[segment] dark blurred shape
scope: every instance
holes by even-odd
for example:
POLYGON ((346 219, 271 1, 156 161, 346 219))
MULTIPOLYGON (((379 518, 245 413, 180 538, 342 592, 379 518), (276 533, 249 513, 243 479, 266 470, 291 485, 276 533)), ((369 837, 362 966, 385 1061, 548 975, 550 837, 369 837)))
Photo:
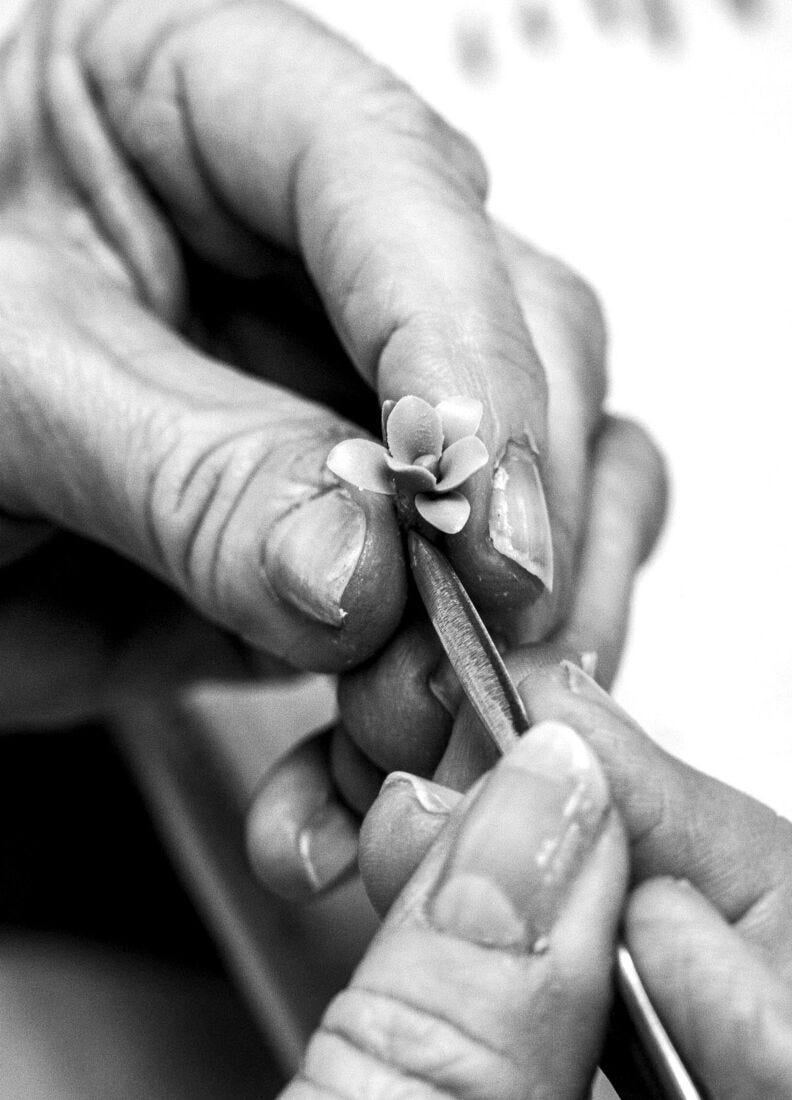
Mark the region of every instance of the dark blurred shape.
POLYGON ((766 0, 731 0, 732 5, 740 17, 749 20, 757 21, 769 14, 769 7, 766 0))
MULTIPOLYGON (((0 739, 0 932, 3 944, 6 984, 14 972, 14 951, 31 953, 25 967, 38 984, 29 990, 35 1004, 67 1007, 71 957, 75 974, 85 973, 86 989, 92 980, 89 960, 107 955, 107 969, 95 969, 97 989, 105 988, 113 1004, 112 975, 127 972, 135 979, 161 972, 163 996, 173 982, 173 1003, 150 1008, 161 1016, 163 1051, 166 1047, 169 1021, 186 1049, 207 1047, 211 1033, 221 1036, 211 1014, 219 1010, 225 1019, 224 1034, 233 1038, 232 1095, 274 1096, 283 1084, 260 1033, 226 974, 213 944, 163 850, 139 796, 109 736, 95 727, 54 733, 5 734, 0 739), (192 1000, 192 1012, 182 1011, 192 1000)), ((218 1081, 224 1072, 218 1055, 214 1082, 206 1078, 201 1096, 219 1100, 230 1093, 218 1081)), ((103 1038, 95 1004, 85 1004, 87 1033, 96 1032, 98 1059, 103 1038)), ((122 998, 132 1004, 143 987, 133 981, 122 998)), ((52 1041, 65 1037, 67 1024, 55 1019, 52 1041)), ((116 1038, 109 1013, 107 1024, 107 1050, 116 1038)), ((71 1006, 72 1025, 80 1033, 79 1010, 71 1006)), ((79 1052, 75 1045, 74 1062, 79 1065, 79 1052)))
POLYGON ((497 66, 497 61, 492 31, 489 20, 484 12, 468 11, 459 15, 454 27, 454 46, 457 62, 463 73, 468 79, 480 83, 486 82, 494 77, 497 66))
MULTIPOLYGON (((644 30, 652 44, 662 46, 672 45, 682 38, 682 22, 686 5, 679 0, 586 0, 597 27, 606 32, 616 31, 625 28, 644 30)), ((721 10, 747 21, 753 21, 767 14, 767 0, 720 0, 721 10)))
POLYGON ((588 0, 595 22, 600 29, 607 31, 614 29, 630 21, 629 14, 625 9, 624 0, 588 0))
POLYGON ((660 46, 669 46, 678 41, 680 33, 679 19, 671 0, 643 0, 643 5, 648 33, 651 43, 660 46))
POLYGON ((520 0, 515 8, 515 18, 517 29, 521 39, 530 47, 535 50, 543 50, 552 45, 556 36, 556 25, 548 5, 537 0, 520 0))
POLYGON ((138 795, 109 737, 95 727, 68 732, 4 735, 0 741, 0 928, 25 928, 41 932, 66 933, 104 944, 126 947, 218 971, 220 966, 215 949, 167 860, 138 795))

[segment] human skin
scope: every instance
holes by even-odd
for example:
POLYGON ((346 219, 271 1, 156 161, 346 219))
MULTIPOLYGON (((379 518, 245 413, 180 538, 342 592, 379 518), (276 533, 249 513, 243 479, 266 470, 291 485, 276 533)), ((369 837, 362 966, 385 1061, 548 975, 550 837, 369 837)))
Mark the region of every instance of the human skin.
MULTIPOLYGON (((606 341, 597 301, 577 275, 492 224, 485 208, 486 172, 476 151, 397 79, 304 15, 276 2, 58 0, 34 5, 0 59, 0 561, 0 654, 4 667, 0 713, 6 726, 68 723, 103 711, 117 695, 171 689, 186 676, 269 674, 304 668, 340 672, 371 662, 341 698, 350 738, 358 748, 367 720, 410 677, 418 720, 447 737, 451 717, 427 687, 440 656, 433 646, 405 646, 416 627, 404 613, 408 579, 391 502, 341 485, 324 464, 332 445, 375 426, 381 401, 413 392, 433 403, 458 393, 480 398, 490 463, 465 486, 473 505, 471 520, 447 549, 495 633, 517 645, 562 627, 578 595, 575 578, 588 524, 587 494, 600 442, 614 427, 602 418, 606 341), (501 468, 513 490, 508 513, 519 529, 492 516, 492 480, 501 468), (130 638, 143 631, 152 644, 136 647, 132 671, 123 658, 130 638), (409 654, 394 674, 393 653, 409 654)), ((662 514, 662 477, 652 445, 636 430, 640 460, 657 490, 645 553, 662 514)), ((415 728, 416 713, 399 714, 391 732, 415 728)), ((600 648, 617 653, 622 622, 600 648)))
MULTIPOLYGON (((341 687, 344 722, 298 745, 267 774, 249 809, 247 834, 248 850, 256 873, 269 887, 289 896, 309 894, 358 869, 358 821, 372 806, 387 771, 407 770, 461 789, 494 761, 494 755, 477 752, 478 734, 459 725, 449 747, 453 718, 430 696, 442 718, 431 711, 421 690, 437 661, 429 627, 418 625, 395 640, 374 667, 365 665, 347 676, 341 687)), ((617 666, 626 631, 634 577, 655 538, 662 513, 663 471, 656 454, 636 426, 607 418, 594 446, 588 495, 590 512, 577 569, 576 586, 568 615, 549 641, 529 649, 532 666, 553 666, 563 657, 596 666, 598 679, 609 684, 617 666)), ((386 889, 389 875, 402 883, 413 864, 410 841, 401 842, 400 824, 394 819, 393 842, 372 887, 386 889)), ((462 701, 460 687, 450 675, 443 682, 447 708, 455 713, 462 701)))
MULTIPOLYGON (((792 966, 790 931, 792 876, 792 824, 752 798, 680 762, 660 748, 573 662, 541 659, 534 648, 511 653, 508 661, 532 722, 559 721, 575 729, 600 761, 629 842, 631 892, 624 911, 625 937, 653 1001, 687 1063, 715 1100, 789 1096, 792 1089, 792 966)), ((371 897, 383 913, 444 826, 462 796, 445 783, 464 790, 487 764, 487 753, 454 754, 454 738, 469 737, 470 713, 461 712, 438 784, 396 772, 372 807, 361 835, 361 867, 371 897), (398 829, 398 849, 391 841, 398 829)))
POLYGON ((624 834, 597 759, 569 727, 545 722, 446 816, 447 823, 397 901, 347 988, 331 1004, 309 1044, 300 1072, 283 1097, 460 1096, 505 1100, 527 1097, 574 1100, 586 1094, 595 1068, 611 997, 610 982, 614 943, 628 867, 624 834))

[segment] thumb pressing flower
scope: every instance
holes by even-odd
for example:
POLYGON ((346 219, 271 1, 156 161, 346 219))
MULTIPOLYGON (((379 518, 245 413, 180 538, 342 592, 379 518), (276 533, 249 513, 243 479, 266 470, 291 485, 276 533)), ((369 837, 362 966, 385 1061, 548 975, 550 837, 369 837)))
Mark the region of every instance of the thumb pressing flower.
POLYGON ((455 534, 463 528, 470 514, 470 501, 457 489, 474 473, 484 466, 489 458, 486 446, 475 434, 481 421, 483 406, 477 399, 461 396, 446 399, 434 407, 419 397, 408 395, 397 401, 386 401, 383 406, 383 435, 387 446, 363 439, 346 440, 334 447, 327 459, 327 465, 337 476, 360 489, 397 496, 402 504, 411 504, 426 522, 444 533, 455 534))

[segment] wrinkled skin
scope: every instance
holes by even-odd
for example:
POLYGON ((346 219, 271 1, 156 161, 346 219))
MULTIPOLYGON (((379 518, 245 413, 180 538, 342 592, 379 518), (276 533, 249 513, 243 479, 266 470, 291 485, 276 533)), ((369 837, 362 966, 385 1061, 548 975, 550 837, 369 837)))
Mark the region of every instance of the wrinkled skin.
MULTIPOLYGON (((615 430, 601 415, 605 372, 603 323, 593 293, 569 270, 492 224, 484 207, 486 176, 477 152, 400 82, 312 21, 278 3, 60 1, 34 5, 1 59, 0 262, 0 652, 3 658, 2 721, 9 726, 63 723, 100 712, 121 694, 164 689, 195 675, 285 674, 290 668, 341 671, 369 662, 341 696, 345 723, 355 747, 377 763, 394 753, 371 745, 368 719, 407 677, 414 683, 417 718, 439 743, 449 732, 449 717, 425 685, 438 650, 424 644, 393 669, 416 629, 399 535, 389 501, 345 488, 324 467, 336 441, 377 427, 379 403, 413 391, 431 402, 462 392, 484 402, 482 436, 492 460, 469 484, 472 519, 447 548, 496 634, 517 644, 562 628, 576 600, 598 441, 615 430), (493 469, 515 447, 540 474, 551 529, 544 529, 540 505, 528 522, 546 563, 535 572, 494 546, 488 520, 493 469), (130 640, 150 639, 125 660, 130 640), (334 563, 320 549, 339 546, 334 563)), ((631 428, 632 452, 654 486, 653 503, 625 538, 630 573, 650 546, 662 513, 662 477, 653 447, 631 428)), ((594 643, 612 666, 623 635, 623 617, 594 643)), ((391 725, 390 740, 405 741, 416 715, 408 710, 391 725)))

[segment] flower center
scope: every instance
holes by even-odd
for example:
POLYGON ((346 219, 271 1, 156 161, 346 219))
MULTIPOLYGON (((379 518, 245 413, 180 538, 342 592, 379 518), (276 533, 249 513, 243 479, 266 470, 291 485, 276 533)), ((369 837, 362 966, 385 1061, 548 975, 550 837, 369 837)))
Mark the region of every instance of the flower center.
POLYGON ((413 461, 412 465, 425 468, 434 475, 437 476, 439 469, 439 458, 431 454, 427 454, 420 456, 413 461))

